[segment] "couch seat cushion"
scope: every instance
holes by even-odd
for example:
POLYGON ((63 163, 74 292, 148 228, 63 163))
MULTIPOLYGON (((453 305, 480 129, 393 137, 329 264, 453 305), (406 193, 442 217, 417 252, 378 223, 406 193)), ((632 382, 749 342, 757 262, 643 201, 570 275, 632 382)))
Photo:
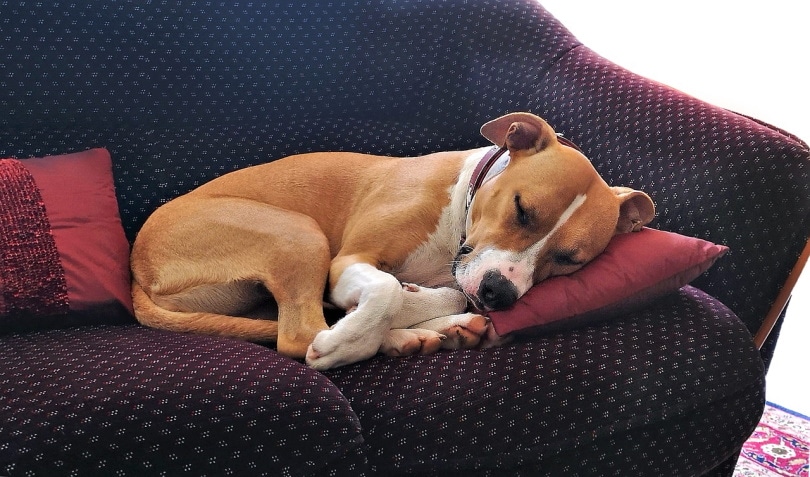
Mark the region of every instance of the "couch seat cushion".
POLYGON ((172 333, 134 326, 101 326, 5 335, 0 350, 0 390, 0 475, 120 475, 124 476, 169 475, 316 475, 328 468, 362 476, 365 460, 360 450, 362 439, 358 419, 336 387, 318 373, 265 347, 233 340, 172 333))
POLYGON ((697 289, 688 286, 647 309, 616 320, 571 331, 528 338, 500 348, 451 352, 405 358, 376 357, 372 361, 333 370, 327 374, 347 397, 362 423, 371 469, 394 468, 403 474, 442 475, 520 471, 535 475, 699 475, 739 450, 739 436, 746 436, 755 426, 764 401, 761 360, 744 325, 721 303, 697 289), (682 452, 679 462, 667 461, 667 457, 682 452), (664 446, 672 450, 665 455, 656 451, 664 446), (699 426, 694 433, 688 422, 699 426), (697 415, 697 423, 687 419, 697 415))

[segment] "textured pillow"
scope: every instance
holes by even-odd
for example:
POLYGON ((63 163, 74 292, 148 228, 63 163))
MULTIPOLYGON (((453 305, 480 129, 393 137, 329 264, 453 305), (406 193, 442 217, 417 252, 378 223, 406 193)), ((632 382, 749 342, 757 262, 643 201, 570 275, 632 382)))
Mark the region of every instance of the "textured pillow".
POLYGON ((581 269, 570 275, 553 277, 534 286, 508 310, 490 312, 489 316, 497 332, 502 335, 511 333, 554 329, 569 325, 580 325, 590 320, 603 319, 641 307, 655 299, 679 289, 704 272, 720 257, 728 251, 727 247, 695 238, 644 227, 640 232, 616 235, 602 254, 581 269))
POLYGON ((0 159, 0 307, 0 331, 95 323, 115 323, 132 321, 132 306, 130 294, 129 247, 120 221, 109 153, 104 149, 92 149, 85 152, 24 160, 0 159))

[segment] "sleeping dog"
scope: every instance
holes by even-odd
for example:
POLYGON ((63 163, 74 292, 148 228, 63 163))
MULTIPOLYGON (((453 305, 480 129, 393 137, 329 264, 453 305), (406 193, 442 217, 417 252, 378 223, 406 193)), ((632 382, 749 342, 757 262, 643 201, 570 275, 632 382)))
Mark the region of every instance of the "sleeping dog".
POLYGON ((254 341, 276 341, 279 353, 304 360, 315 369, 327 369, 363 360, 379 352, 395 355, 434 352, 439 349, 498 344, 499 339, 484 315, 466 312, 469 302, 482 311, 508 308, 535 283, 552 276, 574 272, 602 252, 614 234, 637 231, 654 217, 654 204, 645 193, 626 188, 608 186, 581 152, 562 142, 545 120, 528 113, 512 113, 484 124, 480 131, 495 147, 432 154, 416 158, 396 158, 337 152, 298 155, 228 173, 160 207, 149 217, 136 239, 132 250, 133 294, 136 316, 141 323, 163 329, 234 337, 254 341), (324 317, 324 299, 348 313, 330 328, 324 317), (252 312, 271 298, 277 307, 276 319, 255 319, 252 312))

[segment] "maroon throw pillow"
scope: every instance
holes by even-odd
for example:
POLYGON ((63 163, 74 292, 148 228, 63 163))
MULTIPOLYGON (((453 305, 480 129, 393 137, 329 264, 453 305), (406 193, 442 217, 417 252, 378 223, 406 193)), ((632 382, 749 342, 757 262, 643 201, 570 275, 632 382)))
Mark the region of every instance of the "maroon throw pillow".
POLYGON ((94 149, 83 152, 23 160, 0 159, 0 245, 0 330, 37 328, 92 323, 116 323, 132 321, 132 305, 130 293, 129 246, 122 227, 114 187, 110 155, 106 149, 94 149))
POLYGON ((700 239, 644 227, 640 232, 617 235, 611 241, 605 251, 581 269, 569 275, 552 277, 534 286, 509 309, 488 313, 496 330, 500 335, 538 329, 570 320, 580 324, 587 319, 601 319, 618 313, 631 311, 647 304, 655 299, 679 289, 704 272, 728 251, 727 247, 700 239))

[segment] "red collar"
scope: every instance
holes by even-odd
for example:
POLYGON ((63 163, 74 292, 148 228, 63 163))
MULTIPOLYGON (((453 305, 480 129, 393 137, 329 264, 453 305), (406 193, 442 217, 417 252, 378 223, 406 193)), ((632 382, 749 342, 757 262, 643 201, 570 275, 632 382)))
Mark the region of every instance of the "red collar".
POLYGON ((484 182, 487 174, 495 163, 508 151, 506 147, 501 147, 493 146, 481 159, 476 166, 470 178, 465 206, 465 213, 469 213, 470 208, 475 194, 484 182))
POLYGON ((469 182, 465 205, 465 219, 464 228, 459 246, 462 246, 466 240, 466 230, 469 220, 469 215, 472 202, 475 194, 485 181, 489 172, 492 168, 505 153, 508 153, 508 148, 493 146, 483 156, 474 169, 469 182))

